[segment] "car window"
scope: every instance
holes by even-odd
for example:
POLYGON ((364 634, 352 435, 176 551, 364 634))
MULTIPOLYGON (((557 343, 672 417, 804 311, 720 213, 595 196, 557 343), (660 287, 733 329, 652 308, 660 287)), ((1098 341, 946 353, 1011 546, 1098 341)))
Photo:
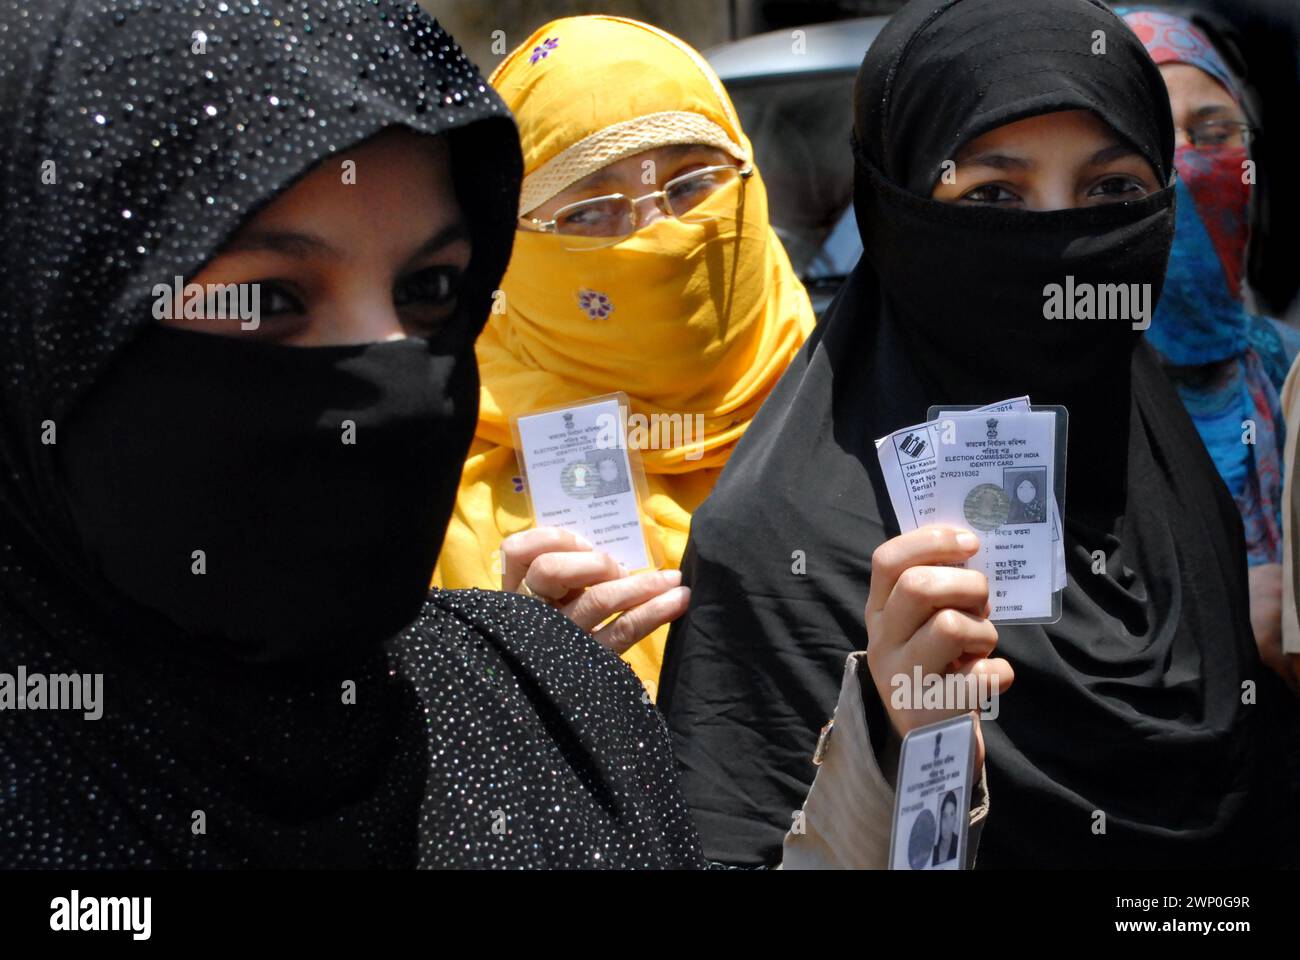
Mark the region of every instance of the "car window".
POLYGON ((802 78, 779 76, 732 81, 728 86, 743 127, 754 146, 754 155, 767 187, 770 218, 788 253, 795 269, 801 276, 807 276, 824 244, 852 202, 853 166, 850 145, 854 72, 845 72, 802 78))

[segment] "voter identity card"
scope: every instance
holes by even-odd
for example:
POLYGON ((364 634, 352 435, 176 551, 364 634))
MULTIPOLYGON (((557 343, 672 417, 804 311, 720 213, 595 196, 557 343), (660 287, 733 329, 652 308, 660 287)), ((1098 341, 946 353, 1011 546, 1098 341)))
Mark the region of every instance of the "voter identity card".
POLYGON ((937 455, 938 491, 936 497, 935 521, 965 526, 980 535, 980 550, 963 565, 984 572, 989 579, 991 621, 1051 619, 1060 612, 1054 609, 1053 571, 1055 563, 1050 504, 1054 483, 1055 413, 1028 411, 951 417, 956 432, 953 442, 940 445, 937 455))
MULTIPOLYGON (((934 521, 934 499, 937 491, 936 452, 941 443, 952 442, 951 419, 938 419, 936 412, 939 408, 931 407, 931 419, 924 424, 903 428, 875 442, 889 494, 900 526, 900 534, 934 521)), ((1021 397, 980 408, 954 408, 947 412, 952 416, 1017 409, 1029 410, 1029 397, 1021 397)))
POLYGON ((627 442, 627 403, 625 395, 617 394, 535 412, 512 419, 512 430, 530 509, 536 525, 559 527, 585 537, 599 551, 609 554, 630 573, 656 566, 641 521, 640 504, 645 478, 635 451, 630 451, 627 442))
POLYGON ((1060 505, 1064 497, 1065 408, 1033 409, 1027 396, 975 408, 930 408, 930 421, 896 431, 876 441, 878 457, 901 533, 929 523, 946 523, 974 530, 981 538, 980 552, 963 565, 984 572, 990 581, 991 621, 1007 623, 1053 622, 1058 619, 1066 576, 1060 505))
POLYGON ((940 438, 938 422, 932 420, 927 423, 905 428, 875 442, 889 496, 900 527, 900 533, 905 533, 935 521, 935 497, 937 489, 936 452, 940 438))
POLYGON ((976 745, 973 714, 966 715, 914 729, 903 739, 899 758, 889 860, 890 870, 957 870, 966 868, 971 801, 976 745))
MULTIPOLYGON (((1064 463, 1068 414, 1065 408, 1060 406, 1043 408, 1055 411, 1057 416, 1057 427, 1054 487, 1051 503, 1051 532, 1053 543, 1053 591, 1059 591, 1065 588, 1067 580, 1063 539, 1061 535, 1062 523, 1059 504, 1063 501, 1065 484, 1064 463)), ((941 434, 945 433, 948 417, 956 415, 1026 411, 1031 409, 1029 398, 1026 396, 978 408, 960 407, 931 407, 927 415, 939 423, 941 434)))

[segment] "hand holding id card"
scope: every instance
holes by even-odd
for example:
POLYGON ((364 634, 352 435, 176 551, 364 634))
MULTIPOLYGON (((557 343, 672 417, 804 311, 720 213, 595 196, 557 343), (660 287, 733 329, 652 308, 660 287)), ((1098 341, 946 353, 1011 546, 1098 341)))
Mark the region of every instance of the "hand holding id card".
POLYGON ((890 869, 915 870, 956 870, 966 868, 971 796, 975 774, 974 761, 976 752, 975 719, 971 713, 959 717, 914 729, 903 739, 899 760, 889 859, 890 869))
POLYGON ((627 446, 627 400, 624 394, 614 394, 567 406, 546 409, 513 418, 512 432, 529 505, 535 525, 564 528, 587 539, 600 551, 611 555, 629 574, 658 566, 641 521, 640 503, 645 491, 644 474, 636 452, 627 446))

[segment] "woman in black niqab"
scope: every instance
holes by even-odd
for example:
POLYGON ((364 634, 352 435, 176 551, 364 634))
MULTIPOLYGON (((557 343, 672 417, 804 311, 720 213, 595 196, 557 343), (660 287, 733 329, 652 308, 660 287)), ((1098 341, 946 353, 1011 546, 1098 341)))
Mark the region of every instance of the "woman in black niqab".
MULTIPOLYGON (((929 199, 946 161, 971 140, 1006 124, 1054 111, 1090 110, 1144 157, 1163 185, 1172 174, 1173 130, 1165 87, 1139 42, 1103 4, 1089 0, 914 0, 895 15, 863 60, 855 96, 856 213, 866 252, 816 332, 765 406, 694 522, 683 568, 692 606, 669 635, 661 691, 690 804, 710 858, 742 863, 770 860, 816 770, 810 762, 818 731, 834 708, 844 654, 868 646, 863 620, 873 549, 898 533, 872 440, 925 418, 930 404, 982 404, 1019 395, 1070 409, 1064 529, 1069 577, 1058 624, 999 627, 999 649, 1016 671, 996 721, 984 723, 991 811, 978 854, 980 866, 1202 866, 1277 862, 1277 835, 1294 836, 1295 811, 1270 807, 1281 798, 1269 776, 1268 729, 1287 694, 1260 669, 1249 626, 1241 524, 1175 395, 1130 321, 1044 320, 1046 284, 1146 283, 1159 292, 1172 235, 1172 188, 1129 202, 1047 212, 980 208, 929 199)), ((873 688, 863 692, 880 716, 876 732, 887 727, 873 688)))
POLYGON ((56 710, 28 684, 0 713, 0 865, 9 867, 450 866, 697 866, 699 847, 675 788, 663 723, 618 660, 554 611, 517 595, 426 591, 478 412, 474 342, 510 254, 522 166, 510 116, 454 42, 412 2, 346 0, 245 3, 62 1, 6 6, 0 17, 0 193, 5 252, 0 309, 0 693, 22 678, 103 677, 98 705, 56 710), (172 329, 154 322, 155 286, 195 275, 249 218, 323 162, 394 125, 448 140, 456 195, 473 245, 454 317, 435 333, 390 342, 306 348, 172 329))

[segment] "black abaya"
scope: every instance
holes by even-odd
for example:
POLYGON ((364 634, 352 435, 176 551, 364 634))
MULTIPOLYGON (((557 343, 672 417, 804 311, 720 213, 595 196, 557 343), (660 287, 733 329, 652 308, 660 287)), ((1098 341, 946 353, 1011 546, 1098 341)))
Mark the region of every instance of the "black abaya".
POLYGON ((5 249, 0 315, 0 674, 103 676, 102 715, 39 708, 34 698, 0 711, 0 867, 698 866, 699 845, 677 791, 665 725, 627 667, 555 610, 518 595, 426 591, 478 412, 474 343, 510 255, 522 165, 516 130, 503 106, 456 44, 415 5, 388 0, 304 0, 244 3, 45 0, 0 11, 0 193, 5 249), (241 223, 319 163, 393 125, 449 138, 454 182, 474 249, 453 320, 437 334, 390 343, 299 348, 162 328, 152 322, 153 287, 195 274, 241 223), (355 422, 357 446, 340 445, 342 420, 355 422), (205 547, 206 573, 191 568, 193 547, 205 547))

